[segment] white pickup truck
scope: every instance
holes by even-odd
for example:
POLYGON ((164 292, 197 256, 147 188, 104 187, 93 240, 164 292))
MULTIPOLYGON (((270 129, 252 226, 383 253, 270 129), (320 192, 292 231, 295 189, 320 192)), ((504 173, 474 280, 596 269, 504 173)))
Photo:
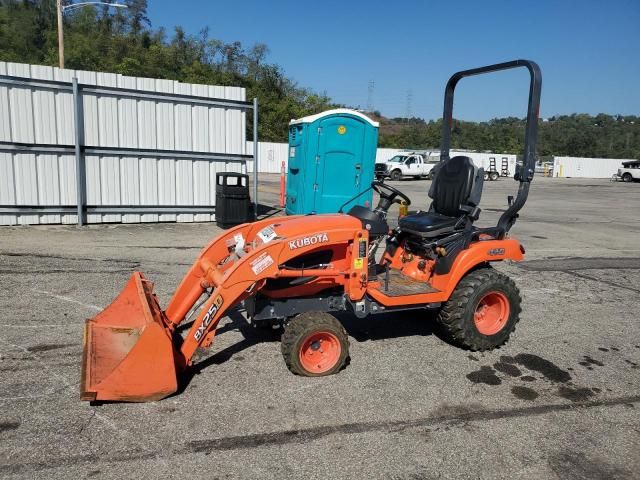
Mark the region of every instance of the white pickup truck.
POLYGON ((430 178, 430 173, 432 169, 438 162, 439 158, 431 160, 426 158, 422 154, 412 153, 400 153, 385 162, 375 164, 375 175, 378 180, 386 178, 397 181, 404 177, 425 178, 430 178))
POLYGON ((640 160, 633 161, 627 161, 622 163, 622 167, 618 169, 617 176, 620 179, 625 182, 640 181, 640 160))

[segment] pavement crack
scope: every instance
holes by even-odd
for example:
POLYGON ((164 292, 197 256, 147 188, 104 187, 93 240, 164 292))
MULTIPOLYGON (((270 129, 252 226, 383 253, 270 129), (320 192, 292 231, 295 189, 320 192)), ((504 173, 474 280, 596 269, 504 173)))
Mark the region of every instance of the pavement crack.
POLYGON ((78 432, 78 435, 82 435, 85 430, 89 427, 96 415, 96 411, 94 408, 91 413, 91 415, 87 420, 86 422, 83 422, 83 424, 78 432))
POLYGON ((605 284, 616 288, 621 289, 627 290, 636 293, 640 293, 640 289, 638 289, 607 280, 602 279, 581 273, 571 270, 567 270, 563 272, 575 277, 593 281, 605 284))
POLYGON ((524 270, 547 272, 545 271, 558 272, 563 272, 583 270, 636 270, 640 269, 640 257, 628 257, 549 257, 544 259, 534 260, 528 260, 517 265, 524 270))
MULTIPOLYGON (((165 450, 131 450, 127 452, 101 455, 91 454, 68 456, 60 456, 44 461, 0 464, 0 475, 34 472, 62 467, 100 462, 114 463, 125 462, 136 462, 142 460, 163 458, 167 455, 181 455, 199 453, 209 454, 218 451, 244 450, 268 446, 307 443, 332 435, 342 435, 361 434, 374 432, 389 433, 403 432, 410 429, 428 427, 443 424, 464 424, 513 418, 537 416, 556 412, 634 404, 640 402, 640 395, 571 403, 538 405, 509 409, 487 410, 478 409, 470 410, 462 409, 445 414, 409 420, 393 420, 377 422, 360 422, 304 428, 289 430, 190 441, 169 451, 165 450)), ((96 414, 96 418, 100 419, 100 415, 96 414)))
POLYGON ((208 453, 218 451, 257 448, 261 446, 280 445, 291 443, 306 443, 333 434, 357 434, 375 432, 403 431, 409 429, 433 426, 438 424, 465 423, 544 415, 548 413, 600 407, 609 407, 640 402, 640 395, 627 397, 571 403, 538 405, 511 409, 463 411, 411 420, 404 420, 381 422, 370 422, 354 423, 331 426, 324 426, 259 434, 246 435, 188 442, 184 451, 179 453, 208 453))
POLYGON ((74 257, 59 255, 30 253, 8 252, 0 252, 0 256, 17 257, 27 257, 43 259, 52 259, 61 260, 98 262, 121 263, 133 264, 132 268, 139 266, 139 263, 133 260, 125 259, 103 258, 105 259, 85 257, 74 257))

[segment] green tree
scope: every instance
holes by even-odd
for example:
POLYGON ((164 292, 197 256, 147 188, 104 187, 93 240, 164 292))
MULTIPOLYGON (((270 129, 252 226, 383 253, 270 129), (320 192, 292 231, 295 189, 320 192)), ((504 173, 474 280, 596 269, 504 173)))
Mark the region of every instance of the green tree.
MULTIPOLYGON (((259 139, 267 141, 286 141, 289 119, 320 112, 334 106, 329 98, 300 87, 284 73, 280 67, 267 61, 269 49, 262 42, 247 48, 237 41, 227 43, 209 37, 209 30, 205 28, 196 36, 188 34, 178 25, 170 38, 163 29, 152 29, 147 14, 147 0, 125 0, 129 8, 121 9, 87 6, 68 11, 65 15, 65 63, 68 68, 119 73, 126 75, 168 79, 201 84, 238 86, 246 88, 248 98, 258 97, 260 106, 259 139)), ((0 60, 26 63, 56 65, 58 61, 55 0, 0 0, 0 60)))
MULTIPOLYGON (((278 65, 268 62, 269 47, 261 42, 247 48, 239 42, 226 42, 211 37, 207 27, 197 35, 189 35, 178 25, 170 35, 162 28, 153 29, 147 16, 147 0, 123 0, 129 5, 127 9, 86 6, 68 11, 64 17, 66 64, 68 68, 120 73, 126 75, 176 80, 184 82, 245 87, 249 98, 258 97, 260 106, 259 139, 266 141, 286 141, 289 120, 320 112, 336 106, 330 98, 297 85, 278 65)), ((557 155, 621 158, 640 158, 640 120, 638 116, 572 114, 557 116, 540 122, 538 152, 542 156, 557 155)), ((0 60, 36 64, 58 65, 56 10, 55 0, 0 0, 0 60)), ((525 124, 523 119, 510 117, 484 122, 454 121, 452 147, 500 153, 521 153, 523 148, 525 124)), ((385 147, 408 148, 438 148, 441 140, 441 120, 426 121, 419 118, 384 118, 377 112, 371 113, 380 123, 379 145, 385 147)))

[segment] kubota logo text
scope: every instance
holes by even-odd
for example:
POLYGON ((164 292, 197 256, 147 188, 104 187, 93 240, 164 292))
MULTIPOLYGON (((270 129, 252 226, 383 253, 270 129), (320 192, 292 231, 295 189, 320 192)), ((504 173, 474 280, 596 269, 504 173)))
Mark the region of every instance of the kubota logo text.
POLYGON ((293 240, 290 240, 288 243, 291 250, 313 245, 320 243, 324 243, 329 241, 328 235, 325 233, 319 233, 314 235, 293 240))
POLYGON ((200 326, 196 331, 194 335, 195 340, 198 341, 201 339, 205 332, 205 331, 213 319, 223 303, 223 298, 220 296, 218 296, 211 305, 206 313, 200 326))

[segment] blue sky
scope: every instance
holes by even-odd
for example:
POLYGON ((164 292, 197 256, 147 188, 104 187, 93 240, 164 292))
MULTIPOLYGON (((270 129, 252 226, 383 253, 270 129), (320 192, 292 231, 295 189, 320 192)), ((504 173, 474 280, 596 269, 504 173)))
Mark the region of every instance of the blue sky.
MULTIPOLYGON (((259 41, 270 47, 269 61, 278 64, 301 85, 331 96, 335 101, 353 106, 367 107, 369 81, 374 81, 373 106, 387 116, 405 116, 409 109, 413 115, 429 119, 441 117, 443 89, 447 79, 454 71, 517 58, 527 58, 539 62, 543 72, 542 117, 571 113, 640 114, 640 0, 536 0, 381 1, 343 0, 298 1, 282 0, 242 1, 196 0, 148 0, 149 17, 154 27, 163 26, 169 31, 177 24, 194 34, 207 25, 211 36, 229 42, 237 40, 248 46, 259 41)), ((457 90, 455 116, 466 120, 483 120, 511 115, 523 117, 526 110, 527 72, 522 70, 462 80, 457 90)))

